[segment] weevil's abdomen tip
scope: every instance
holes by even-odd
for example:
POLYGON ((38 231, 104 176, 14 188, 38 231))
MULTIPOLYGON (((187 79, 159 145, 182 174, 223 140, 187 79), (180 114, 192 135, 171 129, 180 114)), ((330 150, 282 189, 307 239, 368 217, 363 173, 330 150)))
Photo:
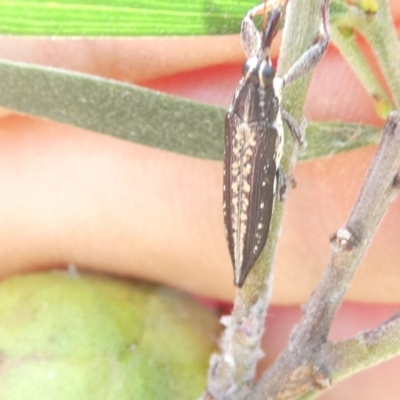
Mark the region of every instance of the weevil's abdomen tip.
POLYGON ((248 264, 244 264, 242 260, 236 260, 236 263, 234 263, 234 283, 237 287, 241 288, 244 284, 251 269, 254 263, 250 266, 248 264))
POLYGON ((242 286, 242 284, 240 284, 240 281, 236 279, 234 279, 234 285, 239 288, 243 287, 242 286))
POLYGON ((245 281, 246 277, 246 276, 241 275, 243 276, 235 276, 234 281, 235 286, 238 286, 236 287, 241 288, 243 285, 245 281))

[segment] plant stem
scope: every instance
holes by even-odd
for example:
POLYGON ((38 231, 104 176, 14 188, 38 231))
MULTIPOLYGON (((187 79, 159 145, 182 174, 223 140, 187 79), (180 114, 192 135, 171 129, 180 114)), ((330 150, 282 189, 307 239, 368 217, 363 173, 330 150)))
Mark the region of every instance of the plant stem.
POLYGON ((337 0, 334 4, 336 12, 334 15, 333 39, 343 55, 351 65, 362 82, 370 94, 374 97, 378 114, 383 115, 390 109, 390 102, 383 89, 376 77, 372 75, 371 68, 366 63, 362 61, 363 57, 354 40, 353 36, 350 31, 347 36, 342 32, 357 30, 365 38, 372 50, 376 58, 391 93, 395 108, 400 110, 400 51, 396 32, 390 12, 389 4, 387 0, 376 0, 377 5, 377 9, 376 13, 370 14, 358 7, 344 4, 337 0))
POLYGON ((331 365, 331 369, 330 378, 333 385, 356 373, 367 368, 378 364, 390 358, 400 354, 400 313, 398 313, 374 329, 364 331, 349 339, 333 344, 327 344, 327 348, 323 353, 324 363, 331 365))
POLYGON ((391 16, 388 0, 377 0, 378 4, 378 12, 371 18, 364 16, 363 21, 356 27, 365 38, 371 47, 375 55, 392 95, 396 109, 400 109, 400 52, 397 34, 391 16))
POLYGON ((332 27, 332 41, 349 64, 367 91, 370 97, 374 100, 377 113, 382 119, 386 118, 387 114, 382 113, 381 109, 390 109, 391 102, 386 94, 368 62, 360 49, 353 31, 343 34, 340 28, 334 25, 332 27), (386 107, 382 107, 383 104, 387 105, 386 107))
MULTIPOLYGON (((265 317, 271 290, 270 282, 271 278, 272 266, 282 218, 283 204, 276 203, 274 209, 268 241, 263 253, 251 271, 242 289, 238 290, 235 300, 232 316, 228 317, 223 317, 222 322, 226 327, 221 340, 221 354, 213 355, 210 363, 208 393, 211 398, 228 400, 233 399, 237 400, 249 398, 253 383, 257 362, 262 357, 261 340, 264 330, 265 317)), ((321 6, 324 0, 310 0, 306 2, 299 0, 291 0, 287 13, 277 74, 282 77, 297 59, 312 45, 318 32, 321 19, 321 6)), ((306 93, 310 80, 310 74, 290 85, 284 93, 282 106, 298 119, 302 114, 306 93)), ((285 171, 293 169, 297 156, 297 147, 291 139, 291 135, 286 128, 286 139, 284 156, 281 163, 285 171)))

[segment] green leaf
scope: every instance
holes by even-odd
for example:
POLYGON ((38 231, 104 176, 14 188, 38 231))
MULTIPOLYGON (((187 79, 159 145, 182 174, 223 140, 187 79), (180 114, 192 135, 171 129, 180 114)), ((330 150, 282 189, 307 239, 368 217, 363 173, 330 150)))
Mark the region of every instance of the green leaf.
MULTIPOLYGON (((197 157, 218 160, 222 160, 225 109, 183 99, 121 82, 65 70, 14 62, 0 61, 0 105, 27 114, 41 117, 113 136, 140 144, 197 157)), ((309 145, 299 154, 302 160, 330 155, 377 142, 379 131, 375 128, 356 124, 330 123, 310 123, 307 138, 309 145)))
POLYGON ((153 0, 57 0, 53 1, 43 0, 0 0, 0 34, 37 35, 100 36, 187 35, 197 35, 238 33, 242 18, 251 7, 255 5, 255 1, 245 0, 236 1, 228 0, 153 0))
POLYGON ((307 139, 308 145, 299 151, 299 159, 304 160, 322 157, 331 156, 335 154, 378 143, 380 136, 380 129, 368 125, 353 123, 331 122, 309 122, 307 129, 307 139))
POLYGON ((90 75, 52 68, 15 62, 0 61, 0 105, 27 114, 43 117, 52 120, 110 135, 137 143, 194 156, 221 160, 223 152, 223 125, 225 109, 186 100, 136 86, 90 75))

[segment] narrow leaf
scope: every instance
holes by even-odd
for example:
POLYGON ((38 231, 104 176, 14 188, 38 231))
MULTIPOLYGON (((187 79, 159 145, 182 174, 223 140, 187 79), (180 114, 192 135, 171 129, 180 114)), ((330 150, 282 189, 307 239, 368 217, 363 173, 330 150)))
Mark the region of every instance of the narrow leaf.
POLYGON ((299 160, 305 160, 334 155, 346 151, 378 143, 380 135, 380 130, 375 127, 367 125, 353 123, 331 122, 309 122, 307 129, 307 138, 308 146, 300 149, 299 156, 299 160))
MULTIPOLYGON (((106 134, 140 144, 197 157, 218 160, 222 160, 225 109, 188 100, 112 80, 64 70, 16 62, 0 61, 0 105, 29 115, 33 115, 106 134)), ((377 142, 379 135, 377 128, 358 124, 326 123, 309 123, 307 134, 308 146, 301 150, 300 156, 302 160, 330 155, 377 142)))
POLYGON ((222 159, 223 149, 223 123, 225 110, 208 105, 197 103, 116 81, 65 70, 14 62, 0 61, 0 105, 27 114, 38 116, 113 136, 138 143, 193 156, 216 159, 222 159))
POLYGON ((254 1, 246 0, 237 1, 227 0, 153 0, 57 0, 53 1, 41 0, 0 0, 0 34, 84 36, 120 36, 167 35, 196 35, 238 33, 241 21, 246 12, 254 5, 254 1))

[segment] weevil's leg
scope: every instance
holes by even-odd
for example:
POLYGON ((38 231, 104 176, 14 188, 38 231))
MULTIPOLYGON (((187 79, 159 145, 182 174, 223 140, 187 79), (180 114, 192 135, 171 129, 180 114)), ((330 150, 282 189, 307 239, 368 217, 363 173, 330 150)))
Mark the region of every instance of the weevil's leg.
POLYGON ((242 22, 241 29, 241 42, 247 59, 252 57, 256 57, 261 47, 261 39, 260 34, 257 29, 253 21, 254 16, 266 13, 286 3, 286 0, 269 0, 266 2, 258 5, 254 7, 249 11, 245 17, 242 22))
POLYGON ((262 14, 265 14, 265 12, 269 12, 274 9, 285 6, 287 2, 287 0, 267 0, 267 1, 260 4, 254 7, 250 10, 248 11, 247 16, 252 19, 253 19, 254 16, 262 14))
POLYGON ((252 57, 256 57, 259 50, 261 46, 261 38, 259 33, 251 17, 248 13, 244 19, 243 19, 241 27, 241 42, 247 59, 252 57))
POLYGON ((303 117, 301 123, 299 124, 295 118, 288 112, 282 108, 281 113, 282 119, 286 122, 293 137, 295 141, 297 141, 300 146, 304 146, 307 145, 305 135, 305 131, 307 126, 307 122, 306 118, 303 117))
POLYGON ((291 188, 294 189, 297 187, 297 182, 292 174, 290 174, 290 175, 286 177, 289 182, 291 188))
POLYGON ((277 171, 276 174, 276 197, 277 197, 279 201, 281 201, 285 200, 286 196, 287 189, 288 183, 292 189, 296 188, 297 187, 297 183, 295 179, 292 174, 290 174, 286 175, 283 170, 281 166, 279 166, 277 171))
POLYGON ((276 195, 279 200, 279 201, 283 201, 285 199, 286 195, 287 186, 286 177, 284 172, 281 166, 279 166, 276 173, 276 195))
POLYGON ((283 83, 283 87, 300 77, 307 73, 312 71, 315 66, 316 66, 326 53, 330 39, 330 33, 328 17, 329 6, 330 0, 324 0, 324 4, 322 10, 322 36, 318 42, 307 50, 293 65, 290 69, 282 79, 283 83))

